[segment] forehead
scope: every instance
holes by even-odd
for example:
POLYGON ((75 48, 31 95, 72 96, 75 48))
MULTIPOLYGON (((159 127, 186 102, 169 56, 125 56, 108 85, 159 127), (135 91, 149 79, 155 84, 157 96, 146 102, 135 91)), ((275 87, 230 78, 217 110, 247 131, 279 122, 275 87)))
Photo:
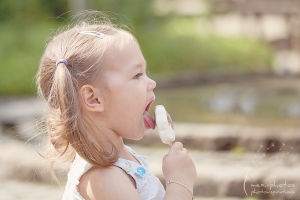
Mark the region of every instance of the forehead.
POLYGON ((141 64, 145 64, 145 60, 138 43, 137 42, 135 38, 131 35, 127 33, 121 33, 124 34, 128 34, 126 35, 121 35, 115 38, 111 46, 106 52, 103 58, 106 70, 112 71, 119 70, 117 71, 124 70, 128 70, 131 68, 141 64))

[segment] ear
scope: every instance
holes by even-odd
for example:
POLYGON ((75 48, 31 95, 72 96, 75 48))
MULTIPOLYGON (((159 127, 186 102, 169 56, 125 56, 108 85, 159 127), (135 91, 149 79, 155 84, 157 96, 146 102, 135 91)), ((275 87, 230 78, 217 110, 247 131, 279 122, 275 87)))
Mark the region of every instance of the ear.
POLYGON ((97 89, 90 85, 85 85, 80 88, 80 94, 83 105, 84 108, 90 111, 95 112, 101 112, 105 109, 104 108, 103 102, 100 96, 100 93, 97 89))

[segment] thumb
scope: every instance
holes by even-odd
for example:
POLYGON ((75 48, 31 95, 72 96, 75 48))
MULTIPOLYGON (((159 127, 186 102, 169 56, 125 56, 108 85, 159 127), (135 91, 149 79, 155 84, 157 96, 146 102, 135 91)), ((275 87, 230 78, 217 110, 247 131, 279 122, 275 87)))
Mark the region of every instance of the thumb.
POLYGON ((180 142, 174 142, 176 143, 172 144, 169 150, 169 154, 171 154, 177 151, 181 151, 183 148, 183 144, 180 142))

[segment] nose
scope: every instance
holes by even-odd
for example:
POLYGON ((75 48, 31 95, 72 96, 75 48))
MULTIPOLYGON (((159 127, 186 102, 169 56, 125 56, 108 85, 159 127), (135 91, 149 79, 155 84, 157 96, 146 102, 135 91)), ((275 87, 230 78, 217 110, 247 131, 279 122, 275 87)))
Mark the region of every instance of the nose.
POLYGON ((153 80, 149 78, 148 89, 148 91, 152 91, 156 86, 156 82, 153 80))

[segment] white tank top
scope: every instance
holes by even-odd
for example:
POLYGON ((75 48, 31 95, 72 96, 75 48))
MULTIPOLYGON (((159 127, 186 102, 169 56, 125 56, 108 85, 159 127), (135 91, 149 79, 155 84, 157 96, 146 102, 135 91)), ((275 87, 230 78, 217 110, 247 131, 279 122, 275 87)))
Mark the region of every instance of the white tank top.
MULTIPOLYGON (((129 146, 125 146, 130 153, 140 162, 140 164, 126 159, 119 158, 115 165, 120 168, 134 179, 136 183, 136 189, 142 200, 163 200, 165 193, 164 187, 163 186, 157 177, 152 174, 146 161, 147 158, 139 155, 134 152, 129 146)), ((77 155, 75 160, 71 167, 71 168, 68 174, 68 179, 62 199, 63 200, 85 200, 80 194, 77 187, 80 179, 82 175, 90 169, 93 166, 87 162, 83 159, 77 155)))

